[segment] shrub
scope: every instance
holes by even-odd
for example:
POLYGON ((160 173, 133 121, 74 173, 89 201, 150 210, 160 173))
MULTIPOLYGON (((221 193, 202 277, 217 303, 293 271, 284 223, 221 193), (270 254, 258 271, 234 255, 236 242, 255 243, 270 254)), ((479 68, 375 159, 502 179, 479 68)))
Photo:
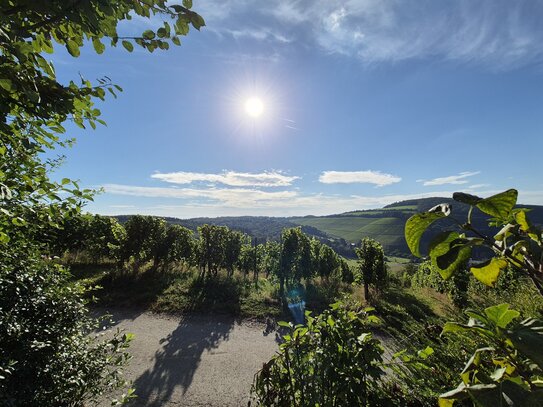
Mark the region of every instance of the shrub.
POLYGON ((107 389, 120 387, 125 385, 120 374, 120 367, 130 358, 125 351, 131 336, 117 332, 111 339, 99 340, 90 334, 100 323, 88 315, 82 296, 87 290, 80 285, 69 283, 70 275, 66 269, 41 258, 37 255, 12 246, 9 251, 1 249, 0 254, 3 260, 0 264, 0 359, 0 404, 8 406, 77 406, 88 400, 96 399, 107 389))

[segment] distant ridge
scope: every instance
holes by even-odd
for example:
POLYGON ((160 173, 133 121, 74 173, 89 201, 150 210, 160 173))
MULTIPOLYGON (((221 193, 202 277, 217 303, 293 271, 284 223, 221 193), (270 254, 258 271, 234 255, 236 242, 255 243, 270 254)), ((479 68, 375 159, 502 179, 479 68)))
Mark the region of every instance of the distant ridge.
MULTIPOLYGON (((351 211, 332 215, 320 216, 309 215, 301 217, 274 217, 252 216, 180 219, 171 217, 164 218, 168 223, 181 225, 195 231, 197 227, 206 223, 224 226, 240 231, 258 239, 259 243, 268 240, 279 240, 283 228, 301 226, 304 233, 313 236, 332 247, 339 253, 347 257, 356 257, 352 246, 365 237, 369 237, 381 242, 388 256, 412 257, 404 238, 404 226, 407 219, 415 213, 422 212, 442 203, 449 203, 452 207, 452 216, 463 222, 467 217, 469 206, 445 197, 431 197, 429 198, 413 199, 397 202, 379 209, 351 211)), ((529 215, 533 223, 543 226, 543 206, 533 205, 517 205, 530 210, 529 215)), ((487 216, 478 211, 473 211, 472 222, 485 233, 493 233, 486 223, 487 216)), ((422 241, 423 253, 428 243, 429 235, 445 227, 450 227, 451 223, 444 222, 433 225, 429 233, 425 235, 422 241)), ((116 217, 121 222, 125 222, 131 215, 121 215, 116 217)))
MULTIPOLYGON (((394 203, 379 209, 353 211, 332 215, 316 217, 312 216, 289 218, 291 222, 306 226, 312 226, 326 233, 331 237, 340 237, 349 242, 356 243, 364 237, 370 237, 380 242, 388 255, 403 257, 412 257, 404 238, 404 226, 407 219, 416 213, 426 211, 439 204, 446 203, 452 206, 452 216, 462 222, 466 220, 469 206, 445 197, 429 197, 431 198, 412 199, 394 203)), ((529 216, 533 223, 543 225, 543 206, 533 205, 517 205, 521 207, 530 209, 529 216)), ((472 217, 472 223, 486 233, 494 233, 487 225, 487 215, 475 210, 472 217)), ((451 227, 451 223, 444 222, 433 225, 428 234, 424 236, 421 244, 424 252, 428 243, 429 235, 446 227, 451 227)))

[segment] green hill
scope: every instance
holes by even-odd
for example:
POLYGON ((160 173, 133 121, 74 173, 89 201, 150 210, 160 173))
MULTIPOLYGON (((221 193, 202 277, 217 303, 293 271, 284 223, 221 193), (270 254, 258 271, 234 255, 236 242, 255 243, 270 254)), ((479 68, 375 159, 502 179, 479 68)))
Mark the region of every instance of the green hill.
MULTIPOLYGON (((410 252, 404 239, 404 226, 407 219, 415 213, 426 211, 438 204, 445 203, 452 205, 452 216, 461 221, 467 218, 469 206, 452 200, 453 199, 436 197, 403 201, 389 205, 380 209, 355 211, 334 215, 317 217, 312 216, 289 218, 292 223, 305 226, 311 226, 324 232, 333 238, 341 238, 351 243, 358 243, 363 237, 369 237, 381 242, 388 256, 410 257, 410 252)), ((530 209, 530 219, 537 224, 543 224, 543 206, 525 205, 519 206, 530 209)), ((491 232, 486 222, 487 216, 478 211, 473 212, 472 223, 484 232, 491 232)), ((446 223, 439 223, 434 225, 422 240, 423 251, 428 243, 429 236, 444 227, 446 223)))

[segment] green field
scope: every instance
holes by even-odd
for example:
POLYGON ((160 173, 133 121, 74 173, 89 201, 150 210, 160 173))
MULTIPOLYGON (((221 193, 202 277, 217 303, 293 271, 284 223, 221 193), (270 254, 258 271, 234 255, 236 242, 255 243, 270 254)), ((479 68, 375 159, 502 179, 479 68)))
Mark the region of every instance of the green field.
POLYGON ((342 238, 351 243, 358 243, 363 237, 370 237, 380 242, 386 249, 399 248, 405 247, 404 234, 404 220, 399 218, 391 217, 364 217, 359 215, 357 216, 311 217, 305 218, 292 218, 291 222, 305 226, 312 226, 319 229, 333 237, 342 238))

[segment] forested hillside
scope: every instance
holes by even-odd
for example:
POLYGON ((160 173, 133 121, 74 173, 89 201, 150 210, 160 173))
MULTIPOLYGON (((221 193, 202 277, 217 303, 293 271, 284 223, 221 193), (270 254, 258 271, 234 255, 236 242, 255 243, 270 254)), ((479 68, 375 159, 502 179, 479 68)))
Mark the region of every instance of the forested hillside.
MULTIPOLYGON (((220 226, 226 226, 231 229, 241 232, 253 238, 255 238, 261 243, 268 241, 279 241, 281 234, 284 229, 299 226, 299 224, 293 222, 287 218, 243 216, 239 217, 196 218, 188 219, 183 219, 168 217, 163 218, 170 224, 174 224, 183 226, 197 233, 197 228, 205 224, 220 226)), ((348 258, 356 258, 352 244, 341 237, 331 237, 325 232, 311 225, 302 225, 302 231, 306 234, 316 238, 331 247, 339 254, 348 258)), ((122 215, 116 217, 121 223, 125 223, 130 217, 129 215, 122 215)))
MULTIPOLYGON (((352 244, 357 244, 365 237, 369 237, 378 241, 382 244, 387 255, 402 257, 412 257, 405 241, 404 232, 404 226, 407 219, 417 212, 423 212, 443 202, 452 206, 452 216, 460 220, 465 219, 469 209, 468 205, 454 201, 450 198, 432 197, 428 198, 408 200, 395 203, 379 209, 355 211, 325 216, 311 216, 287 218, 273 217, 250 217, 252 216, 184 219, 172 218, 164 218, 168 223, 181 225, 195 231, 199 225, 210 224, 228 227, 242 232, 260 241, 279 240, 282 229, 301 225, 303 232, 316 238, 330 246, 337 252, 345 257, 356 258, 352 244)), ((543 207, 534 205, 518 205, 530 210, 530 216, 534 223, 539 225, 543 224, 543 207)), ((490 232, 483 213, 474 212, 472 222, 485 233, 490 232)), ((421 245, 424 249, 427 245, 430 232, 424 235, 421 245)), ((120 222, 124 223, 130 216, 129 215, 116 216, 120 222)), ((444 226, 435 224, 431 229, 432 233, 444 226)))

